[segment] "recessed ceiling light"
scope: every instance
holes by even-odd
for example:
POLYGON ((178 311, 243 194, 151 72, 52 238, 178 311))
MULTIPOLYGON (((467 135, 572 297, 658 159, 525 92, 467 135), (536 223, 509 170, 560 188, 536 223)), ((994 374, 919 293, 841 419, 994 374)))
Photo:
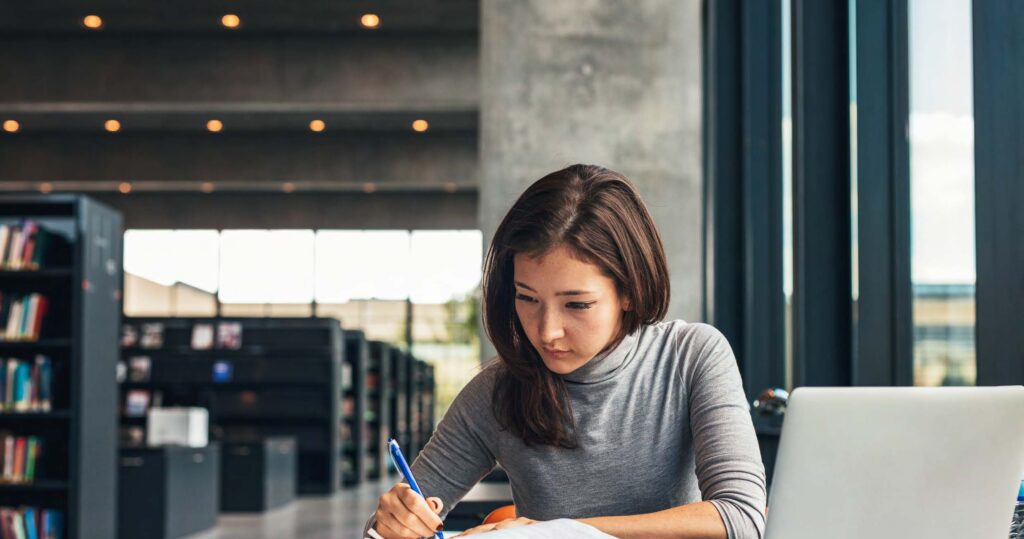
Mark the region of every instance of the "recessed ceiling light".
POLYGON ((82 22, 85 27, 91 29, 97 29, 101 28, 103 24, 103 20, 99 16, 95 15, 89 15, 84 17, 82 22))
POLYGON ((366 193, 372 193, 376 191, 376 187, 375 183, 371 182, 367 182, 363 184, 362 188, 365 194, 366 193))
POLYGON ((360 21, 363 27, 370 28, 375 28, 379 27, 380 23, 380 17, 375 14, 369 13, 362 15, 360 21))
POLYGON ((207 129, 211 132, 220 132, 223 128, 223 123, 219 120, 213 119, 208 121, 206 125, 207 129))
POLYGON ((109 132, 117 132, 120 130, 121 126, 120 122, 115 119, 108 119, 104 124, 104 128, 109 132))
POLYGON ((200 190, 204 193, 210 193, 214 191, 214 184, 211 182, 203 182, 200 187, 200 190))
POLYGON ((3 124, 3 129, 10 133, 16 133, 20 128, 20 123, 14 120, 6 120, 3 124))
POLYGON ((295 184, 291 182, 286 182, 282 184, 282 191, 286 193, 290 193, 294 192, 295 188, 295 184))
POLYGON ((422 119, 418 119, 412 122, 412 130, 419 132, 424 132, 428 130, 430 124, 426 120, 422 119))
POLYGON ((39 185, 39 191, 42 193, 47 194, 52 192, 53 188, 53 187, 52 183, 48 182, 44 182, 39 185))
POLYGON ((310 122, 309 127, 311 131, 316 132, 320 132, 324 131, 325 127, 325 122, 321 120, 317 119, 310 122))
POLYGON ((132 190, 132 185, 128 182, 121 182, 118 187, 118 190, 123 194, 127 194, 131 192, 132 190))
POLYGON ((221 24, 225 27, 231 29, 238 28, 240 25, 240 19, 237 15, 233 14, 225 14, 221 20, 221 24))

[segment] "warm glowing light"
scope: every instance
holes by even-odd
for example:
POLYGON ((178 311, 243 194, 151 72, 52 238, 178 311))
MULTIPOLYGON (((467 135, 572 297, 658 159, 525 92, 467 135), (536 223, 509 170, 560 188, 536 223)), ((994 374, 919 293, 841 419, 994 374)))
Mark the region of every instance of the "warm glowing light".
POLYGON ((291 182, 286 182, 282 184, 282 191, 286 193, 290 193, 294 192, 295 188, 295 184, 291 182))
POLYGON ((227 28, 232 29, 236 28, 240 26, 240 19, 237 15, 233 14, 227 14, 222 17, 221 22, 223 26, 227 28))
POLYGON ((373 182, 367 182, 363 184, 362 188, 364 193, 372 193, 376 191, 376 186, 373 182))
POLYGON ((223 128, 223 123, 219 120, 213 119, 208 121, 206 125, 207 129, 211 132, 220 132, 223 128))
POLYGON ((42 193, 47 194, 52 192, 53 191, 53 187, 52 183, 48 182, 44 182, 39 185, 39 191, 42 193))
POLYGON ((109 132, 118 132, 121 127, 120 121, 113 119, 105 121, 104 125, 105 129, 109 132))
POLYGON ((132 187, 130 183, 126 182, 123 182, 119 184, 118 190, 123 194, 127 194, 131 192, 132 191, 132 187))
POLYGON ((89 15, 83 18, 83 25, 90 29, 98 29, 102 27, 103 23, 102 19, 98 16, 94 15, 89 15))
POLYGON ((13 133, 17 132, 20 128, 20 124, 14 120, 6 120, 3 124, 3 129, 8 132, 13 133))
POLYGON ((321 120, 317 119, 310 122, 309 127, 311 131, 316 132, 323 132, 326 126, 325 123, 321 120))
POLYGON ((204 193, 210 193, 214 191, 214 184, 211 182, 203 182, 200 187, 200 190, 204 193))
POLYGON ((457 189, 457 185, 453 182, 446 182, 444 185, 444 190, 448 193, 455 193, 457 189))
POLYGON ((423 119, 418 119, 412 122, 412 126, 413 130, 419 132, 424 132, 428 130, 429 126, 428 122, 423 119))
POLYGON ((367 28, 377 28, 380 23, 380 17, 375 14, 363 14, 360 21, 363 26, 367 28))

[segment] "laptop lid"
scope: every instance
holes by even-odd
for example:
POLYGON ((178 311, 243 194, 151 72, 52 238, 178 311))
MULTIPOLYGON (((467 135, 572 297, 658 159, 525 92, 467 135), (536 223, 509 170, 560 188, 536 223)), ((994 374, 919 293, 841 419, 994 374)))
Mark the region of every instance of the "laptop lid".
POLYGON ((766 539, 922 538, 1003 538, 1007 537, 1017 490, 1024 473, 1024 386, 1003 387, 937 388, 798 388, 790 395, 770 493, 766 539))

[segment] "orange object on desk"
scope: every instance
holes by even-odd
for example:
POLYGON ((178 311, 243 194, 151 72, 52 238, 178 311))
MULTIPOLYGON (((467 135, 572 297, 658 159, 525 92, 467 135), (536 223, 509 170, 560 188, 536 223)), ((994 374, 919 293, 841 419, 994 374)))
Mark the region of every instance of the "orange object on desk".
POLYGON ((491 524, 516 518, 515 505, 507 505, 497 508, 486 516, 481 524, 491 524))

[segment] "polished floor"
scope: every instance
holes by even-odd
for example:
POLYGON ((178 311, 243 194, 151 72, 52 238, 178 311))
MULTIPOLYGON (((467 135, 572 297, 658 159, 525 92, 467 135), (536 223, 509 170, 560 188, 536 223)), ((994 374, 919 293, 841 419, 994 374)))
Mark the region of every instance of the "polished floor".
POLYGON ((362 539, 361 531, 365 521, 376 508, 378 497, 390 488, 393 482, 362 484, 358 488, 343 490, 330 497, 303 497, 282 508, 260 514, 222 514, 215 528, 198 534, 190 535, 186 539, 362 539))

